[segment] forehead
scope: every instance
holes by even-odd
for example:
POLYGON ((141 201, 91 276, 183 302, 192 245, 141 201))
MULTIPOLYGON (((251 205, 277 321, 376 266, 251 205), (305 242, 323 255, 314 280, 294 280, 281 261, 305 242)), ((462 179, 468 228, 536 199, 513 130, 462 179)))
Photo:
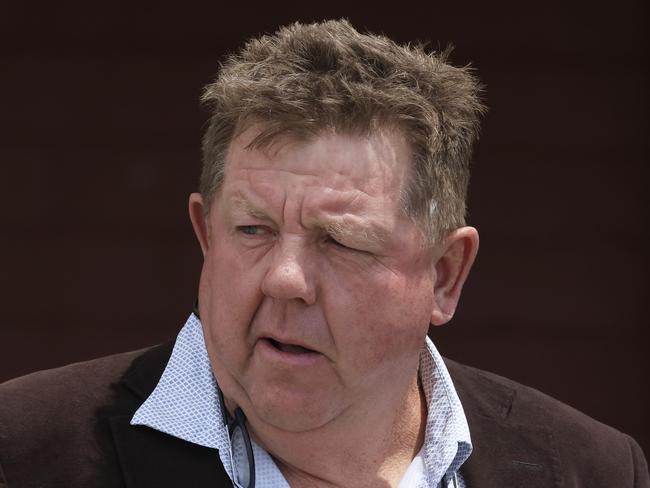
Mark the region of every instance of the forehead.
POLYGON ((311 183, 342 191, 359 191, 373 197, 384 197, 400 193, 410 172, 411 150, 401 132, 396 129, 384 128, 367 135, 360 135, 330 132, 323 132, 303 141, 281 136, 262 146, 256 145, 256 137, 260 132, 260 128, 253 127, 243 132, 232 141, 226 158, 224 186, 233 181, 245 178, 248 183, 263 185, 267 181, 280 179, 293 180, 303 186, 311 183))

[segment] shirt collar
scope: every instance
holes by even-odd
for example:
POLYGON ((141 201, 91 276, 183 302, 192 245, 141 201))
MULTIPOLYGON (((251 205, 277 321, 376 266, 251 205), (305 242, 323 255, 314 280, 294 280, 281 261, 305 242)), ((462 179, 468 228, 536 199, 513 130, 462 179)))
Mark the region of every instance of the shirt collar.
MULTIPOLYGON (((168 363, 155 389, 132 417, 130 425, 143 425, 195 444, 211 448, 218 449, 221 461, 230 478, 234 480, 233 450, 228 431, 223 421, 217 383, 213 375, 203 336, 201 324, 198 318, 192 313, 178 335, 168 363)), ((425 475, 430 486, 436 486, 445 475, 456 472, 471 453, 472 447, 467 421, 461 404, 443 360, 428 336, 420 358, 420 378, 425 393, 428 409, 424 445, 422 451, 425 467, 425 475)), ((267 453, 255 445, 255 458, 258 465, 258 456, 271 459, 267 453)))
POLYGON ((472 446, 468 423, 462 406, 448 371, 441 356, 431 340, 427 337, 425 347, 420 355, 419 374, 427 402, 427 416, 425 436, 422 452, 426 469, 425 473, 430 486, 436 486, 445 475, 456 473, 472 452, 472 446))

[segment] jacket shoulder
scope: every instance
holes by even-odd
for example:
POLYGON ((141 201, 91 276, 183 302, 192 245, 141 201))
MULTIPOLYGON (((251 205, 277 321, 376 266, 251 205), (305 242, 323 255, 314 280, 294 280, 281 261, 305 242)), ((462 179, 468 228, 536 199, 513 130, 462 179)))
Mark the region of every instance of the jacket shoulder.
POLYGON ((546 439, 550 454, 557 460, 557 466, 562 478, 572 486, 623 486, 650 487, 647 464, 639 445, 629 436, 592 418, 572 407, 535 389, 495 374, 461 364, 451 360, 445 360, 467 416, 471 434, 477 451, 481 450, 480 443, 491 442, 487 439, 474 439, 474 432, 480 433, 483 424, 490 422, 505 430, 531 433, 531 435, 512 435, 521 444, 513 447, 514 452, 524 453, 542 438, 546 439))
MULTIPOLYGON (((116 463, 108 420, 110 416, 135 412, 149 388, 153 389, 165 366, 169 353, 167 346, 157 346, 37 372, 8 381, 0 385, 0 487, 4 471, 5 483, 12 487, 11 480, 31 479, 36 487, 40 481, 49 486, 64 486, 63 480, 57 485, 58 475, 70 486, 84 485, 86 481, 102 470, 99 466, 116 463), (149 383, 137 380, 131 383, 145 385, 143 391, 135 391, 129 387, 129 375, 150 375, 149 383), (34 459, 46 471, 42 481, 34 470, 34 459)), ((106 478, 106 486, 114 486, 109 482, 112 475, 106 472, 101 475, 106 478)))
POLYGON ((24 403, 46 404, 52 396, 57 397, 62 395, 69 396, 73 394, 87 395, 89 387, 107 384, 119 379, 134 359, 149 349, 138 350, 70 364, 61 367, 39 371, 6 381, 0 384, 0 394, 4 400, 0 407, 0 411, 6 411, 19 402, 23 407, 24 403))
POLYGON ((70 415, 78 415, 82 412, 94 408, 108 398, 134 361, 153 349, 148 348, 72 364, 57 368, 35 372, 0 384, 0 430, 11 429, 45 427, 37 424, 45 418, 50 420, 54 417, 66 418, 70 415))

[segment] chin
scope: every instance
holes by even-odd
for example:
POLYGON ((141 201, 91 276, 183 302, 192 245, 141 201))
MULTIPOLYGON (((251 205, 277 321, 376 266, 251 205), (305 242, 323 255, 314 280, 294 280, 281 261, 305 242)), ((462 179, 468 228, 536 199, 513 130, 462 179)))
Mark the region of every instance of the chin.
POLYGON ((264 391, 250 391, 249 399, 255 415, 266 424, 273 427, 284 431, 298 433, 318 429, 338 416, 341 408, 336 408, 330 397, 329 401, 322 394, 310 395, 303 392, 288 391, 282 388, 265 388, 264 391))

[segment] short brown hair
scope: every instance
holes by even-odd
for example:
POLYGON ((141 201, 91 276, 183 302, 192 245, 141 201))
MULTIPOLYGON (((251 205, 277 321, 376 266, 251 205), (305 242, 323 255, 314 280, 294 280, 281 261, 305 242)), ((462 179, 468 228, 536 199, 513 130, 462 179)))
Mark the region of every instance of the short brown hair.
POLYGON ((481 86, 468 67, 455 67, 447 63, 448 51, 428 54, 421 45, 399 45, 384 36, 358 33, 346 19, 305 25, 297 23, 281 28, 274 34, 253 39, 221 65, 217 79, 206 87, 201 100, 211 108, 211 116, 203 140, 203 165, 200 187, 207 211, 214 195, 223 182, 225 160, 231 140, 251 125, 260 124, 264 128, 251 145, 264 145, 281 134, 299 138, 310 138, 327 129, 350 133, 368 133, 380 126, 394 127, 401 131, 411 145, 413 162, 410 180, 403 191, 404 211, 420 226, 428 240, 439 240, 449 231, 464 225, 472 145, 478 134, 480 115, 486 110, 480 99, 481 86))

